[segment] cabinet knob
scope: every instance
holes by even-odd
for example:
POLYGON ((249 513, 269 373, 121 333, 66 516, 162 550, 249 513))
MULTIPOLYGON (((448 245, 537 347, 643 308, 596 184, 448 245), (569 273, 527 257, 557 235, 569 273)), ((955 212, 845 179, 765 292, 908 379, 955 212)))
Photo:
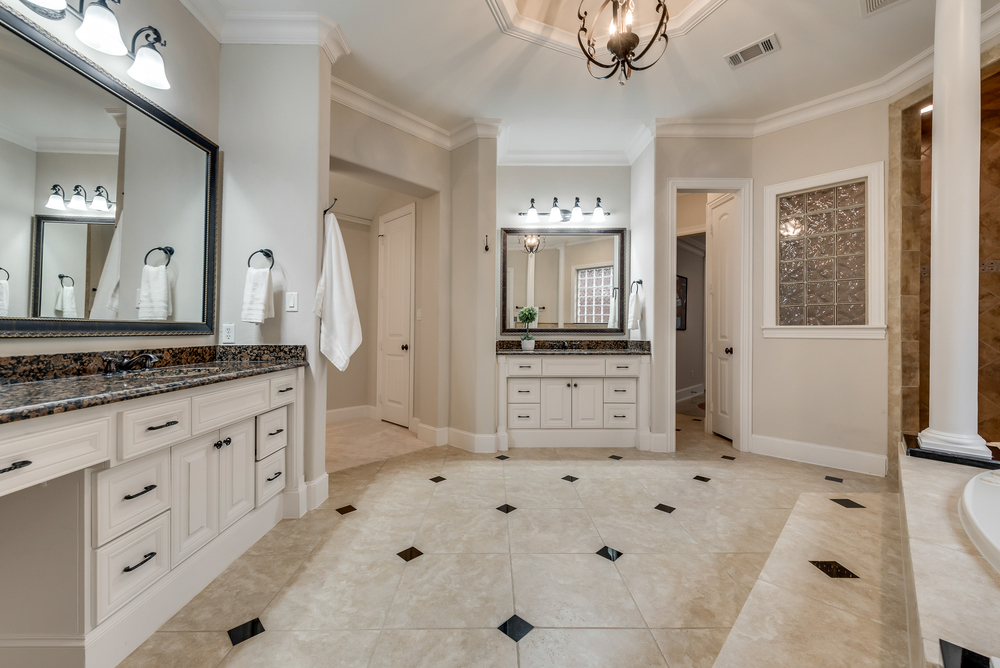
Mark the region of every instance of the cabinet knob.
POLYGON ((578 384, 577 383, 573 383, 573 387, 578 387, 578 384))
POLYGON ((409 347, 408 348, 408 344, 402 344, 401 346, 401 350, 404 351, 408 351, 409 347))
POLYGON ((223 443, 220 439, 220 441, 215 442, 214 446, 216 449, 220 449, 223 447, 223 443))

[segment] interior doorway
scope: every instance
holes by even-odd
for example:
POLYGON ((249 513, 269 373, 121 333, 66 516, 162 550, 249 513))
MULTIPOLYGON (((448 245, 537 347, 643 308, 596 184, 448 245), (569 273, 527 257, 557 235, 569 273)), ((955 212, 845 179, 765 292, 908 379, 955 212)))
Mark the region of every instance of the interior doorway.
POLYGON ((412 416, 413 358, 410 349, 413 340, 414 258, 415 207, 411 204, 379 217, 378 339, 377 372, 378 395, 376 407, 379 419, 409 428, 412 416))
MULTIPOLYGON (((677 272, 676 359, 676 410, 678 414, 700 419, 706 418, 705 378, 707 365, 706 350, 706 295, 705 272, 706 241, 704 232, 696 234, 686 234, 677 238, 677 272)), ((700 208, 704 209, 704 203, 700 203, 700 208)))

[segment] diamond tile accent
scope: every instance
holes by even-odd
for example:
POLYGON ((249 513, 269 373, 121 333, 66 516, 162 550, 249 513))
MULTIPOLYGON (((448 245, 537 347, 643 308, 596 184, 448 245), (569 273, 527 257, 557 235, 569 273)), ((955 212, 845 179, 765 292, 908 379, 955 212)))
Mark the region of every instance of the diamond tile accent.
POLYGON ((398 556, 402 558, 404 561, 408 562, 422 555, 423 553, 415 547, 410 547, 398 553, 398 556))
POLYGON ((990 668, 990 658, 949 642, 942 639, 939 640, 943 663, 944 668, 990 668))
POLYGON ((830 476, 826 476, 825 479, 829 481, 840 483, 843 483, 844 481, 842 478, 830 476))
POLYGON ((609 456, 609 459, 615 460, 619 460, 623 459, 623 457, 616 455, 611 455, 613 456, 609 456))
POLYGON ((603 546, 596 554, 614 562, 624 554, 614 549, 607 546, 603 546))
POLYGON ((693 418, 693 421, 696 422, 702 422, 702 419, 697 418, 693 418))
POLYGON ((862 509, 866 507, 852 500, 844 498, 846 499, 831 499, 831 501, 837 503, 845 508, 854 509, 862 509))
POLYGON ((437 476, 429 480, 435 483, 439 483, 446 480, 447 479, 441 476, 437 476))
POLYGON ((679 432, 682 430, 680 428, 676 428, 676 431, 679 432))
POLYGON ((342 515, 345 515, 352 512, 356 511, 357 509, 351 505, 348 505, 335 510, 342 515))
POLYGON ((505 455, 499 455, 501 456, 497 456, 496 459, 503 461, 509 459, 509 457, 505 455))
POLYGON ((831 578, 858 579, 858 576, 836 561, 811 561, 809 562, 831 578))
POLYGON ((516 615, 514 615, 499 626, 498 629, 513 640, 517 642, 530 632, 534 627, 529 623, 516 615))
POLYGON ((727 460, 734 461, 737 459, 733 456, 723 455, 721 458, 727 460))
POLYGON ((517 508, 508 504, 503 504, 496 509, 506 514, 508 514, 517 508))
POLYGON ((703 482, 709 482, 710 480, 711 479, 703 476, 697 475, 692 479, 703 482))
POLYGON ((234 646, 240 643, 264 632, 265 630, 258 617, 227 631, 231 641, 234 646))
POLYGON ((654 509, 670 514, 675 510, 675 508, 661 503, 657 505, 654 509))
POLYGON ((562 479, 570 482, 574 482, 578 480, 578 478, 570 475, 568 475, 562 478, 562 479))

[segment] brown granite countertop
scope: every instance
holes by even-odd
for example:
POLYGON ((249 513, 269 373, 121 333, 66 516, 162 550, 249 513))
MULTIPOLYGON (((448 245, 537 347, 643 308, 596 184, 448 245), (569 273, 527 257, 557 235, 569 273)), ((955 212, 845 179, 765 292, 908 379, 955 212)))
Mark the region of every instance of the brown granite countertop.
POLYGON ((8 423, 208 385, 248 377, 307 366, 307 361, 298 359, 264 361, 209 361, 196 364, 159 367, 150 371, 134 371, 107 377, 103 375, 83 375, 0 385, 0 424, 8 423))
POLYGON ((650 342, 637 340, 536 340, 534 350, 522 350, 520 346, 520 340, 497 340, 496 345, 496 355, 650 355, 650 342), (565 342, 567 348, 562 347, 565 342))

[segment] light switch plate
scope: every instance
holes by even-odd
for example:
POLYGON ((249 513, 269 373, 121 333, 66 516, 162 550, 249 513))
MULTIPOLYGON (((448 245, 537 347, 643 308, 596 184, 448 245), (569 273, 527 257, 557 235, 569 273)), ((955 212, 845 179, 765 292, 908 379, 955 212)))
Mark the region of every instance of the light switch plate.
POLYGON ((235 339, 235 328, 234 324, 223 324, 222 329, 222 343, 234 343, 235 339))
POLYGON ((422 313, 421 309, 417 309, 416 312, 416 319, 417 321, 421 321, 422 317, 422 313))
POLYGON ((286 312, 298 312, 298 292, 287 292, 285 301, 286 307, 286 312))

